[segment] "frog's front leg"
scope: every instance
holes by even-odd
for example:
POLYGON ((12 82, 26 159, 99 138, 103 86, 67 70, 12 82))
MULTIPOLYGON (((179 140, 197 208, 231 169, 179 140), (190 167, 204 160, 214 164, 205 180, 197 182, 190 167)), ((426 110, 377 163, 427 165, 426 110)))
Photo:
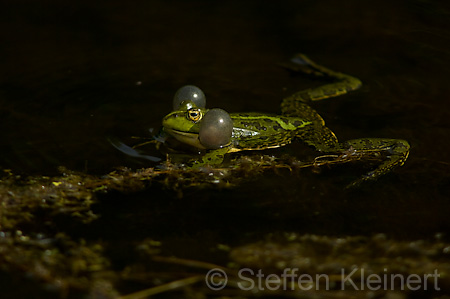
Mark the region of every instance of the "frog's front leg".
POLYGON ((376 168, 346 187, 354 187, 365 181, 375 179, 393 170, 395 167, 402 166, 406 160, 409 154, 410 145, 407 141, 398 139, 367 138, 357 139, 347 141, 342 143, 342 147, 347 149, 348 154, 353 155, 359 155, 361 159, 368 158, 375 158, 384 154, 385 160, 376 168))
POLYGON ((208 165, 214 166, 219 165, 223 162, 225 154, 229 151, 230 147, 231 146, 225 146, 225 147, 208 151, 198 159, 193 160, 189 162, 189 167, 194 168, 194 169, 208 165))

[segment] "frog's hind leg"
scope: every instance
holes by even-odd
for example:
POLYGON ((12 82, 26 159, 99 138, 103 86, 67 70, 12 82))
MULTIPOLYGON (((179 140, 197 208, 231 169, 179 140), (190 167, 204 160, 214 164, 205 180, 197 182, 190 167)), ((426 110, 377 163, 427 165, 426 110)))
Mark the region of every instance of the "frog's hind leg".
POLYGON ((383 162, 376 168, 346 187, 354 187, 365 181, 375 179, 393 170, 395 167, 402 166, 408 157, 410 146, 408 142, 404 140, 396 139, 366 138, 363 139, 358 139, 346 141, 342 145, 343 148, 347 148, 348 155, 354 155, 359 159, 380 159, 380 156, 384 158, 383 162))
POLYGON ((340 150, 340 145, 336 136, 330 129, 325 126, 325 122, 323 119, 315 110, 305 103, 296 101, 292 103, 292 105, 288 107, 286 106, 282 107, 283 115, 295 117, 306 120, 311 121, 311 124, 296 131, 295 132, 295 138, 303 142, 321 152, 336 152, 340 150))
POLYGON ((325 126, 321 124, 314 124, 316 125, 309 126, 298 131, 295 137, 302 142, 314 148, 318 151, 324 153, 334 153, 342 151, 342 146, 338 141, 337 137, 330 129, 325 126))
POLYGON ((347 188, 357 186, 361 183, 368 180, 374 180, 383 175, 391 171, 395 168, 403 165, 408 157, 410 146, 408 142, 404 140, 396 139, 368 138, 350 140, 342 143, 338 141, 334 133, 326 127, 318 126, 312 126, 300 131, 297 137, 307 144, 313 147, 320 152, 339 155, 339 159, 338 163, 361 160, 365 161, 370 160, 380 164, 374 169, 355 181, 348 185, 347 188))
POLYGON ((289 112, 289 107, 293 105, 294 103, 299 101, 304 103, 308 103, 324 99, 341 95, 360 88, 362 84, 360 80, 352 76, 331 70, 323 66, 317 64, 304 55, 302 54, 298 54, 291 60, 291 64, 284 66, 295 71, 300 72, 320 78, 333 80, 335 82, 327 84, 314 88, 307 89, 296 93, 284 99, 282 103, 282 109, 289 112))

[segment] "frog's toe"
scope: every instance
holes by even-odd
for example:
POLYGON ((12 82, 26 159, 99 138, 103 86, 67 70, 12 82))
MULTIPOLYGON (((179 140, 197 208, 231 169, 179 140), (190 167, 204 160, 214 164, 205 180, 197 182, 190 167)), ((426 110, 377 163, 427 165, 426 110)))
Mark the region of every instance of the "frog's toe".
POLYGON ((292 63, 300 65, 311 65, 311 61, 308 57, 303 54, 299 53, 300 54, 296 54, 291 60, 292 63))

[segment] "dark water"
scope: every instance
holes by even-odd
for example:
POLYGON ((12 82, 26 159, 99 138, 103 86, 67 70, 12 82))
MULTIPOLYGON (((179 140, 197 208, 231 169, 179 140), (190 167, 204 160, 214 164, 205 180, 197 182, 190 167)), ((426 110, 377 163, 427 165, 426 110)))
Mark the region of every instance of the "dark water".
POLYGON ((336 235, 372 234, 382 232, 399 239, 431 238, 438 232, 447 233, 450 229, 450 104, 450 8, 441 1, 263 1, 221 2, 199 1, 112 1, 106 2, 16 1, 4 4, 0 12, 0 100, 1 148, 0 167, 12 169, 16 173, 39 175, 58 175, 57 166, 93 174, 104 174, 119 166, 150 167, 155 164, 130 159, 110 145, 108 137, 125 140, 131 136, 149 136, 149 128, 159 128, 162 117, 170 111, 173 94, 181 85, 194 84, 204 89, 209 107, 220 107, 228 111, 253 111, 278 112, 280 100, 291 93, 318 83, 301 76, 292 76, 277 64, 302 51, 325 66, 360 77, 364 84, 362 89, 350 95, 318 103, 315 107, 341 140, 363 137, 405 138, 412 145, 410 157, 404 167, 358 190, 342 191, 342 171, 348 176, 351 171, 340 168, 317 174, 306 173, 301 176, 267 174, 231 190, 188 191, 180 201, 173 192, 153 188, 141 194, 130 195, 125 207, 121 198, 108 200, 97 208, 104 215, 87 234, 77 228, 66 228, 72 234, 86 238, 103 238, 112 242, 135 237, 151 236, 173 244, 184 242, 185 246, 168 249, 168 254, 198 259, 202 241, 235 245, 257 240, 266 234, 282 231, 336 235), (130 224, 117 223, 118 218, 130 224))

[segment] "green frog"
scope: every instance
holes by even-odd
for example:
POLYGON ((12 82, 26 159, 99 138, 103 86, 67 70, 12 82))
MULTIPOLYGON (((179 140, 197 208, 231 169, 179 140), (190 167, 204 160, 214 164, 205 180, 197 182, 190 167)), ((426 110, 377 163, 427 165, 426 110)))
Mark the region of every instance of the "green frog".
POLYGON ((361 157, 378 155, 386 158, 377 167, 352 184, 357 185, 363 181, 373 179, 390 171, 395 167, 403 165, 408 156, 410 147, 407 141, 398 139, 372 138, 363 138, 340 142, 332 131, 326 127, 323 119, 315 110, 310 107, 311 103, 344 94, 357 89, 361 86, 361 81, 352 76, 331 70, 314 62, 303 54, 297 54, 293 59, 289 67, 293 70, 333 81, 324 85, 298 92, 284 99, 281 104, 281 115, 250 112, 248 113, 228 113, 221 109, 205 109, 205 96, 199 88, 189 85, 181 88, 174 97, 174 111, 168 114, 163 120, 163 131, 170 136, 182 143, 204 152, 202 156, 190 162, 193 168, 205 165, 218 165, 223 162, 224 154, 247 150, 261 150, 280 147, 288 144, 295 140, 299 140, 323 153, 330 154, 352 153, 361 157))

